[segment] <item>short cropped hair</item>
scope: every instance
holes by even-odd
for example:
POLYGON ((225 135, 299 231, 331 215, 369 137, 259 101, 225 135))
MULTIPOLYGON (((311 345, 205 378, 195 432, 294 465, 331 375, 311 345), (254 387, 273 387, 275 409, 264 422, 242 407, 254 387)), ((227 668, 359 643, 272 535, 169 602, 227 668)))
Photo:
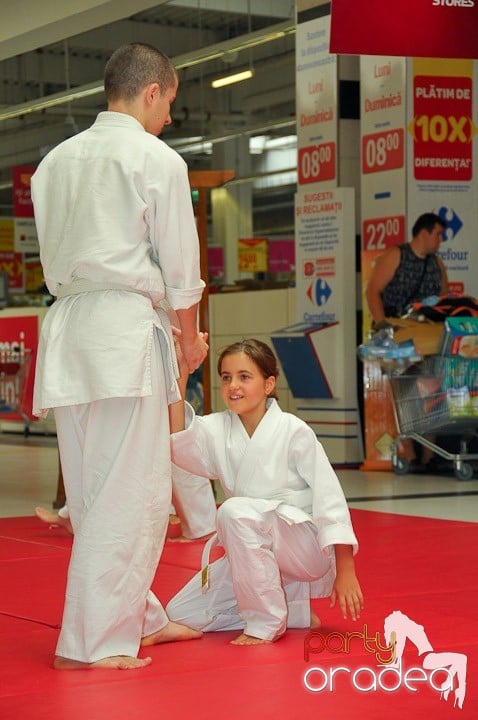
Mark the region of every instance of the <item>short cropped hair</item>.
POLYGON ((432 232, 436 224, 440 225, 444 231, 447 227, 447 223, 439 216, 434 213, 425 213, 419 216, 412 228, 412 236, 414 237, 418 235, 421 231, 425 229, 430 233, 432 232))
POLYGON ((147 85, 157 82, 160 88, 160 93, 163 94, 177 82, 177 73, 170 59, 161 51, 148 44, 140 43, 132 43, 120 47, 112 54, 105 67, 104 80, 105 95, 108 101, 124 100, 128 102, 134 100, 147 85))

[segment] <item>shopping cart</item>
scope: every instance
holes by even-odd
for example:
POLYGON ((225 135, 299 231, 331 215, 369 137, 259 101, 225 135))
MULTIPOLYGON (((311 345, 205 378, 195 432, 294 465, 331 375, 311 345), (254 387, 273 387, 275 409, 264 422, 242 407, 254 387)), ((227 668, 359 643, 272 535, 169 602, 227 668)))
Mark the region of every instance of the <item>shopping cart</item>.
POLYGON ((25 433, 28 436, 29 428, 30 418, 25 411, 25 405, 26 383, 28 377, 31 359, 31 350, 22 350, 21 352, 1 350, 0 353, 0 420, 2 414, 17 415, 24 421, 25 433))
POLYGON ((392 445, 392 468, 398 474, 406 474, 409 469, 409 462, 398 454, 400 441, 406 438, 411 438, 440 456, 453 462, 455 477, 460 480, 470 480, 473 475, 473 466, 467 461, 478 460, 478 454, 468 452, 469 442, 478 435, 478 358, 467 359, 463 357, 427 356, 420 362, 411 365, 401 372, 395 367, 389 374, 393 411, 398 433, 392 445), (433 438, 437 440, 441 437, 455 436, 459 438, 460 452, 453 454, 434 442, 433 438))

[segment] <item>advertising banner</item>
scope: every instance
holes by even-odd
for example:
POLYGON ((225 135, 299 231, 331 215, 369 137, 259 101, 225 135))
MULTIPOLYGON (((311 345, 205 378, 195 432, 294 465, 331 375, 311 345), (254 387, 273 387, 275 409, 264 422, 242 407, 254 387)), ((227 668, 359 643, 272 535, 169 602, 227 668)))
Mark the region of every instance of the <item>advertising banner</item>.
POLYGON ((320 185, 300 189, 296 196, 295 206, 296 220, 296 283, 298 320, 302 322, 315 323, 333 323, 343 320, 348 307, 355 306, 354 287, 355 266, 354 253, 350 251, 354 244, 354 195, 351 189, 337 189, 323 190, 320 185))
POLYGON ((415 219, 424 212, 435 212, 446 221, 448 225, 439 253, 445 264, 452 290, 478 297, 478 278, 475 270, 478 259, 478 249, 476 241, 476 210, 478 198, 477 173, 477 120, 476 111, 477 83, 477 62, 468 60, 414 59, 408 61, 408 235, 415 219))
POLYGON ((285 274, 289 275, 295 272, 295 243, 294 239, 275 239, 269 241, 268 254, 268 269, 270 273, 279 274, 285 274))
POLYGON ((25 291, 25 274, 24 269, 23 256, 21 253, 0 251, 0 270, 6 272, 8 277, 8 288, 10 293, 21 293, 25 291))
POLYGON ((12 169, 13 191, 13 208, 14 216, 20 218, 32 218, 34 215, 33 210, 33 206, 31 198, 31 177, 36 170, 36 166, 14 166, 12 169))
POLYGON ((361 110, 361 190, 362 212, 362 289, 363 331, 364 337, 371 327, 371 318, 365 298, 365 293, 375 258, 391 246, 406 241, 406 64, 405 59, 382 56, 362 56, 360 60, 361 110))
POLYGON ((35 222, 33 218, 15 218, 14 223, 14 247, 16 252, 21 253, 39 253, 39 245, 35 222))
MULTIPOLYGON (((360 59, 361 109, 361 171, 362 239, 361 266, 363 320, 362 335, 365 342, 371 329, 371 317, 365 295, 376 258, 391 246, 406 242, 406 58, 396 57, 363 55, 360 59)), ((364 469, 390 469, 390 447, 395 431, 388 385, 377 363, 363 363, 364 381, 365 453, 364 469)))
POLYGON ((313 18, 297 25, 296 36, 296 103, 298 158, 298 186, 320 182, 332 187, 337 185, 337 129, 338 125, 337 90, 337 56, 329 54, 330 14, 313 18))
POLYGON ((393 55, 409 57, 469 58, 477 58, 478 8, 478 0, 399 0, 399 2, 384 2, 384 0, 332 0, 332 14, 330 51, 336 53, 363 55, 393 55))
POLYGON ((238 268, 239 272, 266 272, 268 268, 267 251, 267 239, 252 238, 254 239, 239 239, 238 244, 238 268))
POLYGON ((273 338, 287 377, 297 402, 297 413, 316 430, 334 463, 356 463, 362 460, 362 448, 356 390, 355 235, 355 207, 354 190, 350 188, 324 189, 321 184, 301 187, 295 198, 296 226, 296 309, 298 322, 296 326, 284 329, 273 338))
POLYGON ((38 316, 19 316, 11 317, 0 317, 0 363, 4 364, 5 371, 0 387, 0 420, 29 420, 34 419, 32 413, 33 389, 36 357, 39 335, 39 321, 38 316), (12 357, 19 362, 11 364, 12 357), (13 368, 10 375, 8 368, 13 368))
POLYGON ((207 249, 208 273, 209 280, 214 281, 223 281, 225 273, 224 270, 225 265, 224 262, 224 249, 221 247, 213 247, 209 246, 207 249))
POLYGON ((5 218, 0 218, 0 251, 5 252, 13 252, 14 248, 14 222, 13 218, 5 218))
POLYGON ((325 446, 330 459, 335 463, 358 463, 363 458, 355 378, 356 374, 355 346, 356 330, 355 296, 355 200, 353 188, 338 189, 338 69, 337 56, 330 52, 330 4, 298 1, 296 39, 296 92, 298 189, 295 204, 296 325, 279 331, 273 340, 297 404, 296 413, 313 428, 325 446))

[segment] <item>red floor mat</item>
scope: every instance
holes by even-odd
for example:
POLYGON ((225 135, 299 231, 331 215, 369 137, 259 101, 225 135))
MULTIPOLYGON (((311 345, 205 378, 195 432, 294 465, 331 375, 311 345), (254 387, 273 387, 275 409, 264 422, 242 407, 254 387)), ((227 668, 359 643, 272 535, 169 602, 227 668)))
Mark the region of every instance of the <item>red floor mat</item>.
MULTIPOLYGON (((453 693, 444 701, 428 681, 414 684, 415 692, 407 689, 401 681, 396 690, 388 692, 372 685, 383 666, 377 664, 359 636, 351 640, 349 655, 330 647, 304 661, 305 631, 291 630, 277 644, 247 648, 231 646, 228 641, 237 633, 211 633, 198 641, 147 648, 154 661, 150 668, 124 673, 113 671, 57 672, 49 669, 58 631, 35 623, 0 614, 0 634, 3 652, 0 656, 0 717, 4 720, 36 720, 64 716, 71 720, 102 720, 106 716, 119 720, 142 720, 146 717, 190 716, 198 720, 242 720, 259 717, 268 720, 303 720, 307 717, 403 720, 407 716, 414 719, 476 718, 478 696, 476 598, 478 591, 478 573, 469 553, 478 543, 478 525, 407 517, 363 511, 351 511, 361 546, 357 564, 366 599, 366 607, 359 622, 344 621, 326 599, 314 601, 314 608, 322 619, 321 636, 326 639, 332 632, 336 641, 347 632, 378 634, 383 643, 383 619, 397 609, 424 627, 435 652, 463 653, 468 657, 467 690, 463 710, 453 706, 453 693), (332 687, 311 693, 304 685, 304 675, 310 670, 313 681, 332 676, 332 687), (358 686, 352 684, 352 673, 360 669, 358 686)), ((58 618, 63 596, 68 551, 62 558, 38 557, 0 562, 0 610, 20 614, 30 611, 32 618, 58 618)), ((153 586, 164 603, 191 575, 199 561, 202 544, 168 543, 153 586)), ((420 668, 422 660, 412 642, 407 644, 403 658, 403 669, 420 668)), ((8 528, 0 520, 0 546, 8 528)))

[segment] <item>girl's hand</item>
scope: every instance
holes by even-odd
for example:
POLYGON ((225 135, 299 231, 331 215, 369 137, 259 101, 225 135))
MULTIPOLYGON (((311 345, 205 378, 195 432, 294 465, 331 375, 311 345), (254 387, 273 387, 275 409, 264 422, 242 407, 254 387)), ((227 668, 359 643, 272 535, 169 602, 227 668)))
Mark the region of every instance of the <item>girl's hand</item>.
POLYGON ((353 570, 348 570, 338 573, 335 580, 330 598, 331 602, 329 606, 334 607, 337 603, 344 619, 346 619, 348 610, 353 621, 360 618, 360 613, 364 606, 364 598, 357 578, 353 570))
POLYGON ((336 576, 331 595, 331 607, 334 607, 337 601, 343 617, 347 619, 347 611, 349 611, 351 618, 354 620, 358 619, 364 604, 363 595, 355 571, 355 567, 352 546, 347 545, 338 544, 334 546, 336 565, 336 576))

